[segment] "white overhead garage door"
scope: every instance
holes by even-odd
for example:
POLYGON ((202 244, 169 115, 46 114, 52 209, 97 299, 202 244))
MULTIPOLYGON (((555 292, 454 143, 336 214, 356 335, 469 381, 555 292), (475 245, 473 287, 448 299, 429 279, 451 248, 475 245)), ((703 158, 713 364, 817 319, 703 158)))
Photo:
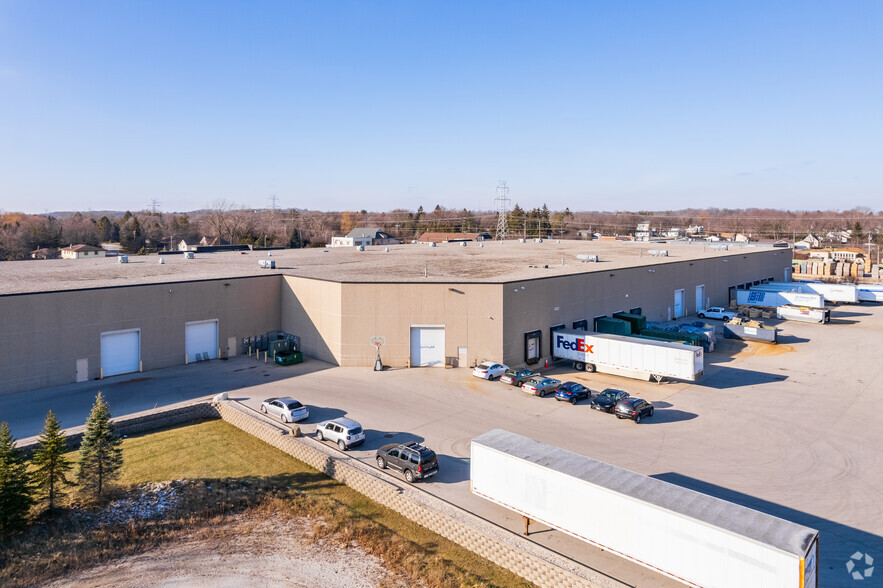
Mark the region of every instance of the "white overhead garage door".
POLYGON ((444 325, 412 325, 410 336, 410 350, 411 366, 444 366, 444 354, 445 334, 444 325))
POLYGON ((204 359, 214 359, 218 357, 218 319, 198 321, 185 323, 185 350, 188 362, 198 361, 204 359))
POLYGON ((674 319, 680 318, 685 316, 685 304, 684 300, 685 298, 683 289, 679 289, 674 291, 674 319))
POLYGON ((140 364, 140 328, 127 330, 101 333, 100 338, 100 362, 103 378, 121 374, 138 372, 140 364))

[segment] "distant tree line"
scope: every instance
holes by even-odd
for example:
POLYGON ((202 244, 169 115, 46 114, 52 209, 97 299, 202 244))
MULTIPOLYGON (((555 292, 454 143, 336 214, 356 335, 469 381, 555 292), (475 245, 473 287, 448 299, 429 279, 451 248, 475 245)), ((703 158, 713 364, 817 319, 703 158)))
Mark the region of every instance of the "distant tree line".
MULTIPOLYGON (((420 205, 416 211, 397 209, 385 212, 246 209, 220 199, 205 209, 184 214, 155 213, 144 211, 111 216, 78 212, 61 218, 46 215, 0 214, 0 260, 26 259, 37 249, 55 249, 75 244, 119 243, 122 251, 130 254, 147 253, 176 248, 182 239, 193 245, 204 236, 209 243, 295 248, 325 246, 333 236, 342 235, 357 227, 377 227, 405 242, 417 238, 425 232, 488 232, 495 236, 498 220, 496 212, 446 208, 438 205, 428 212, 420 205)), ((649 222, 652 227, 662 230, 700 225, 710 234, 745 233, 756 239, 804 238, 810 232, 822 236, 830 232, 851 230, 852 245, 864 245, 870 235, 873 242, 880 242, 883 216, 864 207, 841 211, 786 211, 774 209, 724 209, 716 208, 657 211, 552 211, 545 205, 527 210, 516 203, 506 218, 510 238, 547 236, 574 238, 588 234, 628 235, 634 232, 638 223, 649 222)))

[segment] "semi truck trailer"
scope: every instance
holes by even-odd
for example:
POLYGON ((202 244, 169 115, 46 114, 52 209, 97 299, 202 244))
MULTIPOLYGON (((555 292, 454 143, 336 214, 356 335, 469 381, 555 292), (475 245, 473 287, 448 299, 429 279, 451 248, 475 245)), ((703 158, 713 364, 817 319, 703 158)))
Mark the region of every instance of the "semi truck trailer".
POLYGON ((789 291, 820 294, 825 301, 835 303, 854 303, 858 302, 858 290, 856 284, 819 283, 815 282, 772 282, 753 286, 750 290, 777 291, 789 291))
POLYGON ((664 378, 674 378, 693 382, 704 372, 704 348, 680 343, 635 338, 628 336, 594 333, 576 330, 558 330, 553 333, 553 354, 554 358, 571 360, 575 369, 612 374, 639 379, 660 381, 664 378))
POLYGON ((790 292, 768 291, 751 289, 747 290, 737 290, 737 305, 755 306, 775 309, 776 307, 788 305, 801 306, 813 308, 824 308, 824 300, 821 294, 789 291, 790 292))
POLYGON ((470 473, 471 493, 524 516, 528 530, 531 521, 559 530, 591 545, 612 553, 685 584, 713 588, 818 588, 818 531, 796 523, 612 465, 497 428, 471 440, 470 473))

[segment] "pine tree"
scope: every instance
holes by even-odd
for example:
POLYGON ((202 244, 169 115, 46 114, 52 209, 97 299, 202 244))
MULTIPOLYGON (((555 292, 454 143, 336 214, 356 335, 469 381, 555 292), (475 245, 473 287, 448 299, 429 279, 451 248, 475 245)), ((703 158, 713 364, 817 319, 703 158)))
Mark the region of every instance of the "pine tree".
POLYGON ((81 443, 77 479, 84 491, 100 496, 108 483, 118 477, 122 462, 121 440, 114 433, 114 428, 108 406, 100 391, 97 396, 86 424, 86 429, 81 443))
POLYGON ((34 455, 31 463, 35 466, 34 479, 37 487, 49 501, 48 505, 50 510, 54 508, 58 498, 63 497, 64 487, 74 485, 67 478, 67 472, 72 469, 72 465, 65 455, 68 450, 66 442, 58 420, 51 409, 46 418, 43 431, 39 439, 39 446, 34 455))
POLYGON ((31 479, 24 460, 19 451, 15 446, 15 441, 6 422, 1 422, 0 427, 0 536, 7 536, 22 528, 25 524, 29 510, 33 502, 31 479))

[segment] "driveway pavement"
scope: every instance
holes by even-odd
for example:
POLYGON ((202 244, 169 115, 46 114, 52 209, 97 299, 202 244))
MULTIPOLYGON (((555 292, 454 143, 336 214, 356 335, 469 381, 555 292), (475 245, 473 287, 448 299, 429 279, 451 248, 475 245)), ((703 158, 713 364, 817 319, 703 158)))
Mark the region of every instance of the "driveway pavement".
MULTIPOLYGON (((317 421, 346 415, 365 425, 367 442, 349 455, 372 464, 375 448, 393 441, 417 440, 434 449, 440 457, 440 474, 419 487, 495 523, 520 532, 522 518, 469 493, 469 439, 488 430, 502 428, 673 483, 683 485, 820 530, 820 586, 856 586, 845 565, 856 551, 883 559, 883 433, 878 408, 883 405, 883 306, 850 305, 834 308, 830 325, 766 321, 781 328, 779 346, 724 340, 717 351, 706 355, 706 373, 697 383, 669 382, 658 384, 572 370, 566 363, 542 371, 560 379, 584 382, 595 392, 608 386, 623 388, 656 404, 655 416, 637 425, 589 409, 586 400, 576 405, 526 395, 517 388, 474 378, 467 369, 403 369, 374 372, 367 368, 339 368, 313 360, 297 366, 281 367, 244 357, 194 364, 122 378, 78 384, 0 398, 0 419, 8 421, 19 440, 39 432, 46 410, 53 408, 67 427, 83 424, 98 388, 105 393, 115 416, 228 391, 232 397, 255 409, 266 396, 291 396, 310 406, 311 417, 300 424, 306 436, 313 436, 317 421)), ((553 530, 532 526, 532 540, 634 586, 679 586, 655 573, 553 530)), ((883 586, 883 572, 863 581, 863 586, 883 586)))

